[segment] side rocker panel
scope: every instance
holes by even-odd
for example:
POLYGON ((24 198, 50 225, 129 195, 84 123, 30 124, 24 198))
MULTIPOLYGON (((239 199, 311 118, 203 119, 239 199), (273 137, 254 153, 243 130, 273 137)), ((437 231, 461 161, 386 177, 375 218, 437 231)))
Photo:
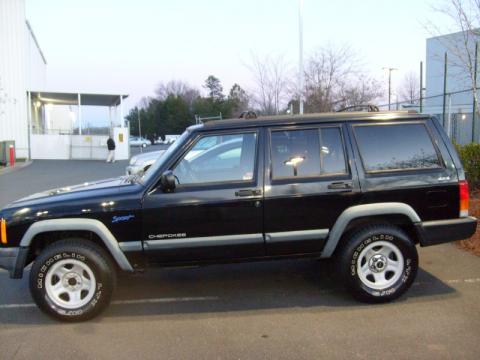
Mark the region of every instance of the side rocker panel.
POLYGON ((331 257, 339 241, 350 221, 361 217, 381 215, 394 214, 399 214, 407 216, 413 223, 417 223, 421 221, 418 215, 412 207, 403 203, 390 202, 392 203, 380 203, 360 205, 354 206, 347 209, 341 214, 335 223, 330 233, 325 246, 322 252, 321 258, 326 258, 331 257))

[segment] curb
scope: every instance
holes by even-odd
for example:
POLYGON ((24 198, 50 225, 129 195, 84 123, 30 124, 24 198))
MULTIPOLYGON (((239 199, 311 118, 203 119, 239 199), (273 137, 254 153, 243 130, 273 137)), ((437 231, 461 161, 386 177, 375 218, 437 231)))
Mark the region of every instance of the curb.
POLYGON ((12 168, 13 167, 6 167, 2 169, 0 169, 0 176, 9 173, 14 172, 17 170, 19 170, 28 166, 32 164, 34 162, 30 160, 29 160, 22 163, 20 164, 22 165, 16 165, 12 168))

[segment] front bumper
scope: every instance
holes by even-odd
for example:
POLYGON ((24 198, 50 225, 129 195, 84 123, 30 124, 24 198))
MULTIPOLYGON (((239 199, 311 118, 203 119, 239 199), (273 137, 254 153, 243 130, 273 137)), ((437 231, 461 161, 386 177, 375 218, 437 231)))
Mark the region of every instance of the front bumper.
POLYGON ((9 271, 10 275, 12 273, 15 267, 16 262, 19 251, 19 247, 14 247, 10 248, 0 248, 0 269, 4 269, 8 271, 9 271))
POLYGON ((0 248, 0 269, 4 269, 8 271, 11 278, 15 279, 19 279, 23 277, 23 271, 26 265, 29 249, 28 247, 12 247, 10 248, 0 248))
POLYGON ((428 246, 470 238, 475 233, 477 226, 477 219, 474 217, 466 217, 464 218, 452 219, 444 220, 428 221, 415 224, 416 229, 419 236, 420 246, 428 246))

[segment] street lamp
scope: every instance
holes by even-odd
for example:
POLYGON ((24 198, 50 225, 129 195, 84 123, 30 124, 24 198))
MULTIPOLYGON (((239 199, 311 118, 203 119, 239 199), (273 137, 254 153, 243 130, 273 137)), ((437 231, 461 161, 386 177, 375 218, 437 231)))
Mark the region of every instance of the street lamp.
POLYGON ((388 70, 389 74, 388 81, 388 110, 391 110, 391 75, 392 71, 398 70, 397 68, 385 67, 383 67, 383 70, 388 70))
POLYGON ((303 55, 303 0, 299 0, 299 74, 298 78, 299 100, 299 114, 303 114, 304 112, 303 94, 304 84, 304 78, 303 55))
MULTIPOLYGON (((139 134, 140 142, 142 138, 141 133, 141 126, 140 113, 140 109, 141 108, 137 107, 137 111, 138 125, 139 134)), ((143 153, 143 146, 140 146, 140 152, 143 153)))

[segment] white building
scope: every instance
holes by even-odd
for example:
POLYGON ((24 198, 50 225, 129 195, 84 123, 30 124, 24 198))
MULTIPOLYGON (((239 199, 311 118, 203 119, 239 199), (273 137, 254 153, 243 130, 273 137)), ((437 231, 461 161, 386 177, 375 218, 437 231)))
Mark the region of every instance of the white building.
POLYGON ((25 2, 16 0, 0 0, 0 112, 0 141, 15 140, 16 155, 20 158, 29 158, 29 147, 27 103, 27 94, 26 89, 30 88, 39 89, 44 89, 46 85, 46 61, 32 30, 25 17, 25 2))
MULTIPOLYGON (((426 50, 426 91, 423 111, 438 115, 450 137, 459 143, 467 143, 472 141, 472 116, 473 106, 472 81, 466 63, 468 56, 472 56, 473 61, 475 52, 475 42, 480 41, 480 37, 465 33, 459 32, 427 39, 426 50), (446 96, 444 96, 445 52, 447 56, 446 96), (445 102, 445 118, 443 118, 444 104, 445 102)), ((475 121, 475 135, 474 140, 478 142, 480 131, 480 120, 477 114, 475 121)))
MULTIPOLYGON (((107 153, 106 142, 110 133, 116 142, 116 158, 120 160, 129 158, 129 131, 125 124, 123 110, 123 100, 129 95, 103 94, 94 92, 82 93, 66 93, 47 89, 47 63, 36 38, 25 16, 25 0, 0 0, 0 144, 5 141, 14 142, 16 158, 33 159, 105 159, 107 153), (100 114, 105 124, 102 128, 83 119, 90 114, 100 114)), ((0 162, 4 155, 0 153, 0 162)))

